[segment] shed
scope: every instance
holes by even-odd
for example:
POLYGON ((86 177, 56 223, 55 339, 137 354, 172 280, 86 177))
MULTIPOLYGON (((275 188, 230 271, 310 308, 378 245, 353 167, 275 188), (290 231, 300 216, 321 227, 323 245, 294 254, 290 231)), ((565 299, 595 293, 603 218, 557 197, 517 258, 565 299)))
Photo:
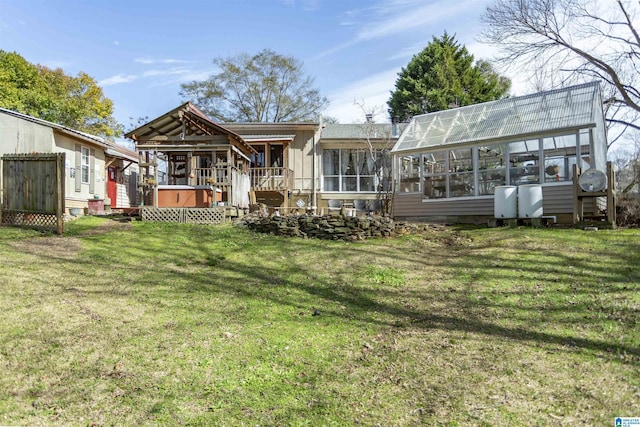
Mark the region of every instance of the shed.
MULTIPOLYGON (((480 222, 494 215, 494 196, 497 187, 541 184, 544 215, 555 216, 562 222, 571 222, 574 198, 573 170, 575 165, 582 169, 596 169, 606 172, 606 131, 599 82, 592 82, 570 87, 416 116, 409 123, 393 148, 395 187, 393 214, 398 218, 442 219, 451 222, 480 222)), ((596 198, 585 204, 585 212, 598 210, 596 198)))

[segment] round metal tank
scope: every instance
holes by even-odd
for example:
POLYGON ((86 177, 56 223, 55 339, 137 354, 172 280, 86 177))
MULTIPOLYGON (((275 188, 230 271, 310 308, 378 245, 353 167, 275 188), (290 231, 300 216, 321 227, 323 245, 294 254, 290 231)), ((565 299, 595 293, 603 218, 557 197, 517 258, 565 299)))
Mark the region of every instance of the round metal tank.
POLYGON ((494 214, 495 218, 500 218, 511 219, 516 218, 517 212, 516 208, 517 204, 517 186, 495 186, 494 205, 494 214))
POLYGON ((539 218, 543 216, 543 199, 542 186, 539 184, 529 184, 525 185, 520 185, 518 191, 518 214, 519 218, 539 218))

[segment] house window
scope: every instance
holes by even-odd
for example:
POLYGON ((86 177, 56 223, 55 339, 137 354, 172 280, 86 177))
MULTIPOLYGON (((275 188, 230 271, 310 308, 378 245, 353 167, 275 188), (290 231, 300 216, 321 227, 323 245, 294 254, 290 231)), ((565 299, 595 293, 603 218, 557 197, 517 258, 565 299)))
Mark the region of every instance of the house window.
POLYGON ((82 146, 81 151, 81 182, 88 185, 90 177, 90 153, 88 148, 82 146))
POLYGON ((324 191, 331 192, 376 192, 378 185, 378 176, 377 172, 378 168, 384 169, 384 158, 381 151, 376 150, 372 155, 368 150, 345 149, 325 149, 322 154, 323 168, 323 185, 324 191))
POLYGON ((261 168, 265 167, 265 145, 254 145, 252 146, 257 152, 257 154, 251 154, 251 167, 254 167, 261 168))

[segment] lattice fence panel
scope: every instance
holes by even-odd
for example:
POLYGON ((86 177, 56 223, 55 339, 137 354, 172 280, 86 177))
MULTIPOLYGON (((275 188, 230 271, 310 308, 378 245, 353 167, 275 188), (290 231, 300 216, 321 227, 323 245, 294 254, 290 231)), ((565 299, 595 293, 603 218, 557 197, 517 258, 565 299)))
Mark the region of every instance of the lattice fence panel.
POLYGON ((189 223, 200 224, 222 224, 225 220, 225 208, 212 207, 214 208, 185 208, 185 222, 189 223))
POLYGON ((164 208, 142 207, 141 210, 141 216, 142 220, 146 221, 159 222, 184 222, 184 209, 180 208, 164 208))
POLYGON ((26 211, 4 211, 2 217, 2 224, 27 227, 32 228, 56 230, 58 223, 58 215, 54 213, 37 213, 26 211))

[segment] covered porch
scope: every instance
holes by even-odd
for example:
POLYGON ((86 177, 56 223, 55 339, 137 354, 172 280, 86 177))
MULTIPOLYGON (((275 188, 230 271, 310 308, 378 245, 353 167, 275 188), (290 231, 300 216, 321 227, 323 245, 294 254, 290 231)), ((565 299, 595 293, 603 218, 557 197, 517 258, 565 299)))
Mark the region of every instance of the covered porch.
POLYGON ((140 171, 138 185, 139 199, 142 206, 165 207, 190 207, 203 208, 218 205, 225 205, 248 209, 251 183, 250 172, 251 157, 257 153, 242 137, 210 119, 192 103, 188 102, 175 109, 124 135, 134 140, 138 151, 140 171))

